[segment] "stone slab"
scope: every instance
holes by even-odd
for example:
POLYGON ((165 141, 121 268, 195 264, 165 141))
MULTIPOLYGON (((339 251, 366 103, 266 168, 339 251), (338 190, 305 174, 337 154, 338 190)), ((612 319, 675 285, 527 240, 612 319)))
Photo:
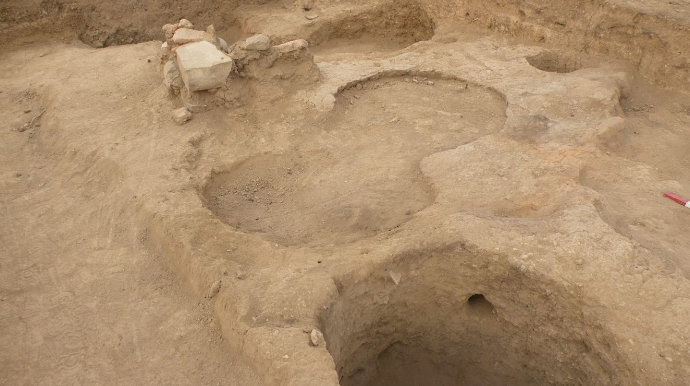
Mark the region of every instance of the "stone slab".
POLYGON ((298 39, 296 40, 290 41, 276 46, 274 47, 278 52, 283 53, 287 53, 297 51, 308 47, 308 42, 303 39, 298 39))
POLYGON ((187 44, 177 48, 176 52, 177 58, 177 65, 182 77, 184 83, 188 91, 201 91, 220 87, 224 85, 233 67, 233 62, 231 58, 219 50, 216 46, 209 42, 205 41, 187 44))
POLYGON ((245 44, 245 49, 250 50, 261 51, 268 50, 271 46, 269 37, 261 34, 257 34, 250 37, 246 39, 245 44))
POLYGON ((175 32, 172 38, 173 42, 178 45, 188 44, 189 43, 198 42, 204 40, 205 35, 205 31, 199 31, 187 28, 178 28, 175 32))

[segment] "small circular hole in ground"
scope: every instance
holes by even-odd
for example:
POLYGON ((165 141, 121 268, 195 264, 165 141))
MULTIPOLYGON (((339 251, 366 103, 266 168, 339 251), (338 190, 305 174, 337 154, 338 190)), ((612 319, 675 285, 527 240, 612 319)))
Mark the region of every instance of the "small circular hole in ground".
POLYGON ((493 304, 486 299, 484 295, 480 294, 475 294, 470 296, 468 300, 468 305, 471 310, 478 315, 489 315, 493 314, 494 310, 493 304))
POLYGON ((581 300, 549 280, 531 277, 519 270, 502 264, 499 259, 484 252, 471 251, 458 246, 440 250, 410 252, 366 275, 357 274, 337 281, 338 297, 322 315, 321 324, 340 379, 341 386, 415 386, 424 385, 447 386, 480 386, 587 385, 625 384, 633 366, 616 349, 615 339, 601 329, 596 321, 583 317, 581 300), (392 280, 389 272, 395 272, 397 280, 392 280))
POLYGON ((526 59, 530 65, 542 71, 558 73, 568 73, 576 71, 584 67, 583 66, 582 62, 578 59, 570 55, 561 52, 551 51, 547 51, 528 57, 526 59))
POLYGON ((505 120, 505 101, 501 95, 492 90, 458 80, 432 78, 422 75, 409 75, 366 81, 348 88, 338 95, 335 108, 326 121, 310 122, 298 142, 303 143, 299 151, 258 155, 230 166, 226 170, 212 175, 202 192, 206 206, 224 222, 242 231, 259 234, 269 240, 285 245, 316 244, 320 245, 349 243, 398 228, 436 200, 433 189, 421 172, 419 164, 425 156, 459 146, 501 129, 505 120))
POLYGON ((409 4, 404 5, 395 4, 348 16, 338 20, 326 22, 311 35, 312 51, 318 56, 340 53, 374 53, 396 51, 420 41, 430 40, 434 33, 435 24, 433 20, 419 5, 409 4))

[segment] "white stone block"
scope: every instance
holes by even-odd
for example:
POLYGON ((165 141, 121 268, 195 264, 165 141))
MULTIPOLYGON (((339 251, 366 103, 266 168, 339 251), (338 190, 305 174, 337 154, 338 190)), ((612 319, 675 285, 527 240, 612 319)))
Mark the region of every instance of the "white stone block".
POLYGON ((226 53, 228 53, 228 46, 227 42, 223 39, 222 38, 218 38, 218 48, 222 51, 226 53))
POLYGON ((220 87, 224 85, 233 67, 233 62, 231 58, 222 52, 212 43, 205 41, 191 43, 177 48, 176 52, 177 58, 177 66, 180 72, 185 85, 188 91, 201 91, 220 87))

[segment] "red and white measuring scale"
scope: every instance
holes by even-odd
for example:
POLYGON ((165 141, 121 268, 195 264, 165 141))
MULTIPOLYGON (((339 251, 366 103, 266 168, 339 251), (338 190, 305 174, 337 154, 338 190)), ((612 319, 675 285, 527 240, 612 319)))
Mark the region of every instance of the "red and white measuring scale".
POLYGON ((674 201, 679 204, 684 206, 688 208, 690 208, 690 200, 689 200, 678 195, 674 193, 666 192, 668 193, 664 193, 664 196, 674 201))

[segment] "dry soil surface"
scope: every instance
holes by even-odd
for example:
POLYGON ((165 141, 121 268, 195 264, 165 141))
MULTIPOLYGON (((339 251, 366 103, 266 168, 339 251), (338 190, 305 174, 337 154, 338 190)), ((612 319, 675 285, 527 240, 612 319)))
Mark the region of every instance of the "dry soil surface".
POLYGON ((684 235, 690 223, 690 211, 661 196, 667 190, 690 196, 690 71, 688 2, 614 2, 432 1, 404 4, 321 1, 310 7, 291 2, 233 2, 224 6, 210 0, 173 8, 166 1, 98 3, 81 0, 72 3, 11 1, 3 6, 0 76, 0 384, 175 384, 315 386, 436 385, 685 385, 690 377, 690 243, 684 235), (286 55, 270 50, 246 61, 221 89, 188 97, 218 105, 178 127, 170 115, 182 102, 162 85, 157 34, 161 24, 183 16, 201 25, 212 23, 229 42, 262 31, 276 44, 299 37, 309 40, 310 48, 286 55), (313 329, 323 330, 326 341, 310 342, 313 329), (137 16, 125 21, 120 14, 129 6, 137 16))
POLYGON ((158 255, 148 252, 141 242, 147 237, 145 229, 118 226, 120 208, 102 200, 107 189, 103 182, 112 176, 88 170, 100 156, 91 157, 88 162, 76 162, 70 153, 56 154, 42 145, 39 133, 41 120, 31 131, 21 133, 15 130, 45 111, 45 100, 34 88, 42 80, 31 77, 41 72, 36 68, 26 71, 14 65, 56 49, 47 44, 3 53, 2 66, 11 75, 3 77, 0 97, 8 113, 0 131, 2 173, 0 179, 0 344, 0 385, 106 385, 125 384, 156 385, 261 385, 257 374, 224 341, 219 332, 212 307, 193 293, 178 274, 171 272, 158 255))

